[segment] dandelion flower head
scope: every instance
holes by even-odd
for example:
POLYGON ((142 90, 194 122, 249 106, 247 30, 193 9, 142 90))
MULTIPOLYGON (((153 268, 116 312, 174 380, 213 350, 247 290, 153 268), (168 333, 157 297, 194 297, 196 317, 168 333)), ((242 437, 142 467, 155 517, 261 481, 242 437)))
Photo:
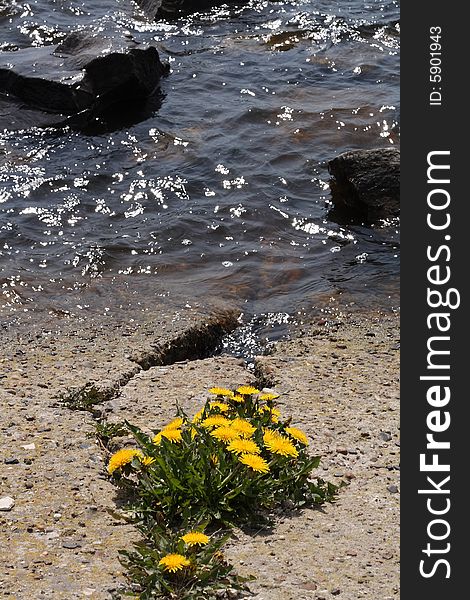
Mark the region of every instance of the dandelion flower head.
POLYGON ((235 439, 228 444, 227 449, 231 452, 238 454, 259 454, 261 451, 257 444, 253 440, 243 439, 235 439))
POLYGON ((214 415, 208 417, 201 422, 202 426, 205 428, 209 428, 224 426, 228 426, 230 423, 229 419, 226 418, 221 415, 214 415))
POLYGON ((220 387, 213 387, 209 389, 209 393, 219 396, 229 397, 233 396, 233 392, 229 389, 220 387))
POLYGON ((240 437, 240 433, 233 428, 229 426, 222 426, 213 430, 210 435, 222 442, 229 442, 240 437))
POLYGON ((305 433, 301 430, 295 427, 286 427, 286 432, 293 438, 301 443, 305 445, 308 445, 308 439, 305 433))
POLYGON ((179 443, 182 439, 182 433, 180 429, 174 428, 169 428, 171 429, 166 429, 162 430, 161 435, 161 436, 166 438, 168 440, 173 443, 174 442, 179 443))
POLYGON ((240 418, 237 418, 231 421, 230 426, 232 427, 244 437, 248 437, 252 436, 256 429, 252 424, 245 420, 240 418))
POLYGON ((279 434, 273 434, 265 433, 263 437, 264 442, 266 447, 270 452, 284 456, 298 457, 298 451, 290 440, 284 436, 279 434))
POLYGON ((266 393, 261 395, 260 395, 259 399, 263 401, 271 401, 276 399, 279 398, 279 394, 271 393, 266 393))
POLYGON ((260 390, 252 386, 239 386, 241 387, 237 388, 237 392, 242 395, 251 395, 260 393, 260 390))
POLYGON ((131 463, 134 457, 141 457, 143 453, 139 450, 135 449, 121 449, 111 456, 108 465, 108 471, 111 475, 115 470, 119 469, 127 464, 131 463))
POLYGON ((165 556, 160 560, 158 564, 163 567, 165 571, 168 571, 172 573, 182 569, 190 565, 190 562, 187 558, 180 554, 173 553, 165 556))
POLYGON ((269 466, 267 462, 261 457, 256 454, 242 454, 238 460, 242 463, 249 467, 254 471, 262 473, 269 473, 269 466))
POLYGON ((209 541, 209 536, 206 535, 200 532, 189 532, 180 538, 189 546, 206 545, 209 541))

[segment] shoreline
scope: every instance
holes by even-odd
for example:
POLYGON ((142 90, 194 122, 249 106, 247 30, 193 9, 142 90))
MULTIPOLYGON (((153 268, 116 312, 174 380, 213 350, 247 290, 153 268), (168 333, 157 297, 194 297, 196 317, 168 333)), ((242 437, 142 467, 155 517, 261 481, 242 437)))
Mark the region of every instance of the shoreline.
MULTIPOLYGON (((312 452, 323 454, 318 476, 334 482, 344 480, 350 484, 340 491, 338 502, 318 511, 305 510, 289 519, 284 513, 270 536, 238 533, 227 554, 241 574, 257 573, 258 579, 250 586, 257 600, 342 598, 346 600, 398 598, 398 353, 399 316, 395 313, 330 311, 297 328, 291 340, 278 342, 271 354, 256 358, 254 373, 248 370, 243 360, 226 355, 203 357, 209 350, 197 346, 196 340, 208 339, 208 317, 196 309, 170 313, 168 306, 158 319, 147 317, 141 323, 119 322, 105 328, 92 323, 76 332, 65 327, 57 334, 52 318, 47 334, 41 332, 42 324, 10 331, 4 343, 10 354, 2 360, 1 386, 3 455, 1 497, 10 496, 16 501, 12 510, 0 514, 7 541, 3 548, 1 586, 9 597, 81 598, 110 599, 122 581, 122 570, 116 555, 136 537, 132 527, 114 518, 116 490, 104 473, 106 457, 93 439, 94 423, 92 413, 72 411, 56 400, 59 392, 91 382, 110 393, 96 408, 97 414, 116 421, 124 418, 148 428, 157 428, 173 416, 176 402, 191 412, 212 385, 234 386, 258 382, 281 393, 281 411, 309 434, 312 452), (162 350, 171 350, 162 361, 162 350)), ((211 323, 231 328, 236 314, 223 310, 211 323)))

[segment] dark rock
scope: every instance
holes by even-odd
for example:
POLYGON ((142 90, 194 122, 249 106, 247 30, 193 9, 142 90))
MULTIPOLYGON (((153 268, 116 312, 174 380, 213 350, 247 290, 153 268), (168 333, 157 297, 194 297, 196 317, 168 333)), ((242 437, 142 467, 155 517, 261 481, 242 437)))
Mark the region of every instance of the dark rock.
POLYGON ((388 487, 387 485, 387 489, 390 493, 394 494, 399 492, 398 487, 395 485, 389 485, 388 487))
POLYGON ((160 78, 168 72, 168 66, 161 63, 157 50, 153 47, 141 48, 132 40, 117 41, 81 32, 76 32, 68 35, 59 45, 39 48, 32 48, 0 54, 0 129, 36 126, 43 127, 51 126, 62 127, 66 125, 81 129, 103 122, 116 120, 116 113, 129 116, 136 107, 140 111, 147 101, 154 107, 159 103, 149 101, 159 97, 158 92, 160 78))
POLYGON ((4 459, 4 463, 10 465, 15 464, 19 464, 19 460, 17 458, 13 457, 8 457, 4 459))
POLYGON ((333 178, 330 182, 333 202, 336 211, 351 217, 371 222, 400 215, 400 151, 394 148, 386 149, 362 150, 347 152, 340 155, 328 163, 328 169, 333 178))

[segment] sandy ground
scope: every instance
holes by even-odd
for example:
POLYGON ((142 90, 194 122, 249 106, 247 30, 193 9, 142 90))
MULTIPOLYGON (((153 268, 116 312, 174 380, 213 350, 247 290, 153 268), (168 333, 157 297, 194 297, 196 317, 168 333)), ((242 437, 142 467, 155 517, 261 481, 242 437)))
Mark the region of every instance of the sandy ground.
POLYGON ((156 321, 97 323, 51 323, 17 328, 4 332, 4 353, 0 363, 1 440, 0 499, 7 496, 15 500, 12 509, 0 512, 0 597, 24 599, 111 599, 123 580, 117 550, 130 546, 136 534, 132 527, 114 518, 115 490, 105 474, 106 453, 95 443, 93 414, 69 410, 56 399, 62 390, 94 381, 109 397, 95 409, 112 421, 125 418, 145 428, 157 428, 173 416, 176 402, 189 411, 197 410, 212 384, 233 387, 243 383, 260 383, 282 394, 279 408, 310 435, 312 453, 323 455, 318 475, 335 482, 347 481, 336 502, 321 509, 280 514, 272 531, 237 532, 226 553, 241 574, 254 574, 258 579, 250 585, 256 600, 281 600, 299 599, 388 600, 399 597, 398 545, 399 525, 399 320, 397 314, 335 315, 319 318, 295 332, 295 339, 279 343, 271 355, 257 358, 254 373, 240 359, 224 356, 195 360, 205 342, 220 334, 217 323, 234 320, 231 315, 211 318, 190 310, 176 315, 162 313, 156 321))

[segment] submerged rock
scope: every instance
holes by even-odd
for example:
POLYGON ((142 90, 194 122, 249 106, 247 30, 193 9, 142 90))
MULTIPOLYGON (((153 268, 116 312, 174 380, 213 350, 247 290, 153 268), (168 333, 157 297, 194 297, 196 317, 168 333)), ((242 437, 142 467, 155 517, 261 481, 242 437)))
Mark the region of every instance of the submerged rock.
POLYGON ((68 125, 83 129, 95 123, 107 120, 108 113, 112 114, 117 105, 124 104, 126 113, 157 94, 161 77, 168 72, 168 67, 161 62, 156 47, 141 48, 131 41, 120 42, 80 32, 70 33, 60 45, 0 53, 0 105, 1 111, 0 128, 59 126, 68 125))
POLYGON ((360 150, 343 153, 328 163, 328 169, 333 178, 330 183, 333 203, 336 211, 351 217, 371 222, 400 215, 400 151, 394 148, 386 149, 360 150))

